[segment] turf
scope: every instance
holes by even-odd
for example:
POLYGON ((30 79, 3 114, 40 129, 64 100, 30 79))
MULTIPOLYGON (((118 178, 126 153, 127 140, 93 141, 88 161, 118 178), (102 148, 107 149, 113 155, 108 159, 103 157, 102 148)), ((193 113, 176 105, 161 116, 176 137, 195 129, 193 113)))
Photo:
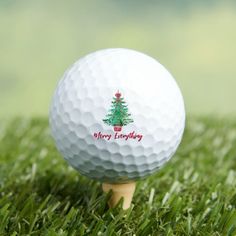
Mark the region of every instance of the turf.
POLYGON ((88 179, 80 175, 66 164, 55 149, 53 141, 50 136, 47 119, 16 119, 9 121, 2 121, 0 127, 0 235, 120 235, 205 235, 236 235, 236 145, 236 121, 224 119, 204 118, 190 118, 187 123, 183 141, 174 158, 156 174, 138 183, 132 206, 128 211, 122 211, 119 206, 114 209, 108 209, 106 202, 109 196, 102 193, 99 183, 88 179))
POLYGON ((181 89, 184 98, 187 111, 192 114, 205 114, 214 113, 225 115, 232 113, 236 114, 235 104, 236 96, 236 83, 235 74, 236 62, 235 58, 236 44, 236 0, 151 0, 147 1, 139 0, 101 0, 97 1, 85 0, 56 1, 40 0, 0 0, 0 7, 0 75, 0 117, 24 115, 28 117, 42 115, 47 115, 49 104, 57 82, 63 75, 65 70, 81 57, 96 50, 107 48, 131 48, 147 54, 156 59, 168 69, 173 75, 181 89))

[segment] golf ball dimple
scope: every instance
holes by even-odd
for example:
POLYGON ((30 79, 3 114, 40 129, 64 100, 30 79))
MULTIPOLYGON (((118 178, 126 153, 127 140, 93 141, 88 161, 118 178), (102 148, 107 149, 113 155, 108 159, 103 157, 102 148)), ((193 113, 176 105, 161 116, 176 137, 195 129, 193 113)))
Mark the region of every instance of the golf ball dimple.
POLYGON ((75 62, 66 72, 58 84, 52 100, 49 117, 52 134, 58 149, 69 164, 85 176, 104 182, 115 183, 123 183, 135 180, 149 175, 156 171, 170 159, 176 150, 181 140, 185 124, 185 112, 183 99, 178 86, 169 72, 156 60, 142 53, 133 50, 117 48, 101 50, 90 54, 75 62))

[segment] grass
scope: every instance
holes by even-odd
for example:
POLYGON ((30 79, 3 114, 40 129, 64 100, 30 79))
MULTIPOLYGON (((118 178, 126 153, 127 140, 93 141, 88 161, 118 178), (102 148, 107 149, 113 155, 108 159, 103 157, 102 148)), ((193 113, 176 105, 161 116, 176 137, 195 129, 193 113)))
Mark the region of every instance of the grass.
POLYGON ((1 0, 0 5, 0 26, 1 32, 0 55, 0 117, 22 115, 27 117, 42 115, 47 115, 49 102, 56 85, 66 69, 79 58, 93 51, 104 48, 117 47, 131 48, 146 53, 155 58, 168 68, 176 79, 185 98, 186 108, 189 113, 200 114, 218 113, 222 115, 236 113, 235 105, 236 95, 235 90, 236 84, 235 73, 236 63, 235 59, 236 43, 236 10, 235 0, 210 0, 192 1, 188 0, 178 1, 159 1, 155 0, 147 1, 134 0, 126 1, 109 0, 91 1, 76 0, 55 2, 46 0, 35 1, 29 0, 1 0))
POLYGON ((164 168, 154 175, 138 183, 132 206, 128 211, 122 211, 119 206, 115 209, 108 209, 106 202, 109 196, 102 193, 99 183, 85 178, 69 167, 60 156, 56 150, 50 135, 47 119, 15 119, 11 121, 2 121, 0 128, 0 235, 95 235, 145 235, 236 235, 236 147, 236 122, 232 120, 208 118, 189 118, 183 141, 176 155, 164 168))

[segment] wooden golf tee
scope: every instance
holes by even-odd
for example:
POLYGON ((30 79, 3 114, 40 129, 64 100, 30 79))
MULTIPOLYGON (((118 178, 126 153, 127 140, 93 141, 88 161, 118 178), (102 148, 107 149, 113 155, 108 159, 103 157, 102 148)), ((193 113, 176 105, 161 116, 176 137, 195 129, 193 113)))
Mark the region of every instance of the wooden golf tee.
POLYGON ((122 206, 124 210, 129 208, 131 204, 133 196, 135 189, 135 182, 129 182, 131 183, 117 184, 103 183, 102 186, 103 191, 106 193, 107 193, 111 190, 112 191, 112 195, 108 203, 109 207, 114 208, 123 196, 123 204, 122 206))

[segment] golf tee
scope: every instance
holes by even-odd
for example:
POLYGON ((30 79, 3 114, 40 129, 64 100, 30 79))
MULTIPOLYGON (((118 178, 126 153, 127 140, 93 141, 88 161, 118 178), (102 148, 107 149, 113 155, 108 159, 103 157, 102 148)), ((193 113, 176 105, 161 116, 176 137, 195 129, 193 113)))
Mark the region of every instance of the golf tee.
POLYGON ((123 199, 123 204, 122 206, 124 210, 129 208, 131 204, 133 196, 135 189, 135 182, 130 182, 132 183, 116 184, 102 183, 102 188, 105 193, 107 193, 111 190, 112 191, 112 195, 108 203, 111 208, 115 207, 122 197, 123 199))

